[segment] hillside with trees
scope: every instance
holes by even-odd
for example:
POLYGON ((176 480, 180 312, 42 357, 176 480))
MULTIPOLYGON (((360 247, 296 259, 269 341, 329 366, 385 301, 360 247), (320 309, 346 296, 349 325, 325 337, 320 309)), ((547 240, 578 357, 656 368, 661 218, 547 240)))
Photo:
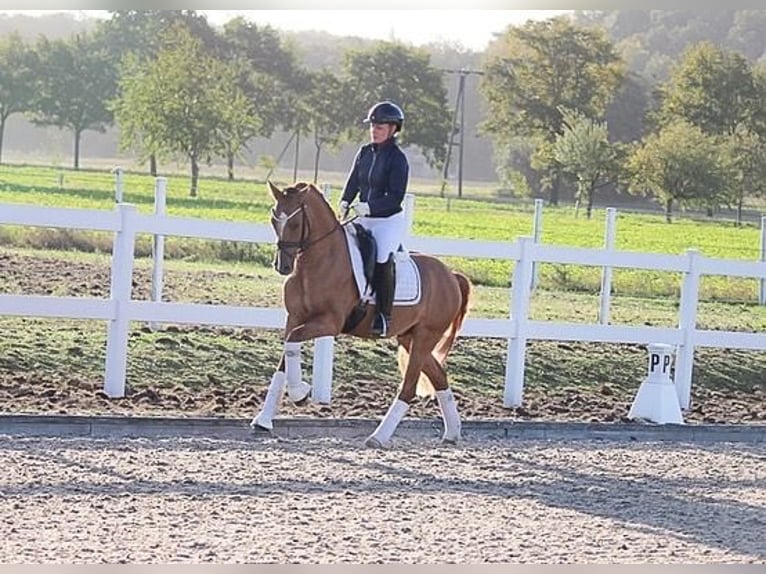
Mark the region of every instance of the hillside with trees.
POLYGON ((358 123, 371 102, 390 97, 403 103, 407 116, 403 139, 416 176, 439 181, 448 167, 448 192, 453 194, 459 142, 463 142, 463 178, 497 183, 498 194, 544 198, 552 203, 574 200, 589 210, 599 203, 648 198, 665 209, 669 221, 675 208, 741 208, 763 193, 761 178, 766 132, 766 10, 659 10, 585 11, 508 28, 479 53, 448 44, 412 45, 329 35, 325 32, 284 32, 237 18, 218 28, 194 11, 134 11, 113 11, 109 20, 78 20, 66 15, 0 17, 0 158, 33 156, 77 169, 85 158, 134 158, 154 174, 173 162, 190 170, 190 194, 195 193, 195 180, 208 164, 225 165, 230 179, 236 178, 238 166, 268 164, 314 171, 344 172, 356 147, 367 135, 358 123), (682 148, 675 167, 663 164, 661 155, 681 141, 697 143, 682 148), (679 183, 661 177, 682 165, 700 181, 679 183), (463 134, 452 133, 461 124, 463 134))

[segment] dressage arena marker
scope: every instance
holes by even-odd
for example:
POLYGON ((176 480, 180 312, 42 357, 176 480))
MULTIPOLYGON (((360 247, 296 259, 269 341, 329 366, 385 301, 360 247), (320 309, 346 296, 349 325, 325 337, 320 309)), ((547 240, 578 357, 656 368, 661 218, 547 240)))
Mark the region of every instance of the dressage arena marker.
POLYGON ((628 414, 628 418, 633 419, 641 418, 653 422, 661 424, 671 423, 684 424, 678 395, 673 381, 670 376, 670 371, 672 366, 674 347, 666 344, 653 343, 648 346, 649 356, 648 375, 641 384, 628 414))

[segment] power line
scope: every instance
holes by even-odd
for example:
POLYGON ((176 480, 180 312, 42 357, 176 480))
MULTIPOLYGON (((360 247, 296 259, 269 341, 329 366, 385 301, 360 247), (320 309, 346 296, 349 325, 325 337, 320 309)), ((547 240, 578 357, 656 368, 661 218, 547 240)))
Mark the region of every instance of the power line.
POLYGON ((452 149, 455 145, 459 147, 458 166, 458 197, 462 197, 463 167, 464 133, 465 97, 465 80, 468 75, 484 75, 483 71, 464 68, 458 69, 445 69, 443 68, 439 70, 444 73, 458 75, 458 87, 447 153, 444 166, 441 192, 442 198, 444 195, 449 171, 452 149), (456 144, 454 140, 456 132, 459 136, 459 142, 456 144))

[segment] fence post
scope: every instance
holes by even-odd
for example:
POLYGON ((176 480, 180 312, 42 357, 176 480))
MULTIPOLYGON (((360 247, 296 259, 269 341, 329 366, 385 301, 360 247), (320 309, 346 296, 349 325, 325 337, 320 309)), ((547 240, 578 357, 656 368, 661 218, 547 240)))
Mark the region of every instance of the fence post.
POLYGON ((411 193, 406 193, 404 200, 404 210, 406 221, 406 229, 405 238, 411 237, 414 218, 415 202, 415 195, 411 193))
MULTIPOLYGON (((152 243, 152 257, 153 261, 151 291, 151 302, 161 302, 164 281, 163 276, 164 254, 164 236, 155 234, 152 243)), ((155 180, 155 193, 154 214, 158 216, 163 216, 166 212, 166 194, 167 178, 158 176, 155 180)), ((159 327, 158 323, 151 322, 148 327, 155 332, 159 327)))
MULTIPOLYGON (((533 222, 533 240, 535 244, 539 243, 542 231, 542 223, 543 199, 535 199, 534 217, 533 222)), ((533 290, 537 287, 538 281, 538 263, 533 260, 532 267, 530 289, 533 290)))
POLYGON ((686 410, 690 407, 692 374, 694 355, 694 333, 696 329, 696 318, 699 294, 699 281, 700 277, 699 264, 700 252, 694 249, 688 249, 687 254, 689 261, 682 284, 679 311, 679 327, 682 332, 683 342, 678 347, 676 354, 675 377, 676 390, 681 409, 686 410))
POLYGON ((330 336, 320 337, 314 340, 313 372, 312 377, 312 388, 311 395, 314 402, 325 404, 330 404, 331 400, 331 395, 333 371, 333 359, 334 337, 330 336))
MULTIPOLYGON (((604 266, 602 270, 600 294, 599 322, 604 325, 609 324, 610 316, 611 286, 612 288, 612 270, 611 266, 604 266)), ((616 212, 615 208, 606 208, 606 215, 605 242, 605 249, 613 252, 615 244, 615 234, 616 212)))
POLYGON ((506 375, 503 400, 504 407, 516 407, 522 405, 525 367, 526 327, 530 297, 529 287, 531 276, 533 259, 530 254, 530 248, 534 245, 531 237, 519 237, 519 258, 513 271, 511 297, 511 318, 513 322, 513 328, 512 335, 508 342, 508 348, 506 364, 506 375))
POLYGON ((108 324, 104 392, 111 398, 123 397, 125 393, 125 386, 130 319, 128 313, 128 309, 132 294, 132 281, 134 261, 136 206, 127 204, 118 204, 116 208, 120 215, 120 228, 115 234, 112 257, 110 298, 114 308, 114 315, 108 324))
MULTIPOLYGON (((760 261, 766 261, 766 216, 761 215, 761 220, 760 252, 760 261)), ((759 296, 759 305, 766 305, 766 279, 762 278, 759 281, 760 285, 759 296)))
POLYGON ((121 167, 117 167, 113 169, 115 176, 115 203, 123 203, 123 171, 121 167))

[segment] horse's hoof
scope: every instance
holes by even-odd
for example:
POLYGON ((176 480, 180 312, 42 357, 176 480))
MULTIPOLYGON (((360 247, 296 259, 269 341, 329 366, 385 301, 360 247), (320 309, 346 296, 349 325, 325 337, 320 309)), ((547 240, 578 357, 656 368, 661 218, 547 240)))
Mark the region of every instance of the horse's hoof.
POLYGON ((308 395, 302 399, 299 400, 292 403, 296 406, 301 407, 305 406, 310 403, 309 397, 308 395))
POLYGON ((388 446, 379 440, 375 435, 372 435, 365 440, 364 444, 367 448, 378 449, 383 449, 388 446))
POLYGON ((456 437, 444 437, 440 440, 442 444, 454 446, 457 445, 461 439, 460 435, 456 437))
POLYGON ((301 382, 287 385, 287 392, 288 396, 293 403, 299 406, 305 405, 308 401, 311 391, 311 385, 302 381, 301 382))
POLYGON ((251 430, 255 433, 271 433, 273 429, 273 422, 271 421, 260 420, 256 416, 250 423, 251 430))

